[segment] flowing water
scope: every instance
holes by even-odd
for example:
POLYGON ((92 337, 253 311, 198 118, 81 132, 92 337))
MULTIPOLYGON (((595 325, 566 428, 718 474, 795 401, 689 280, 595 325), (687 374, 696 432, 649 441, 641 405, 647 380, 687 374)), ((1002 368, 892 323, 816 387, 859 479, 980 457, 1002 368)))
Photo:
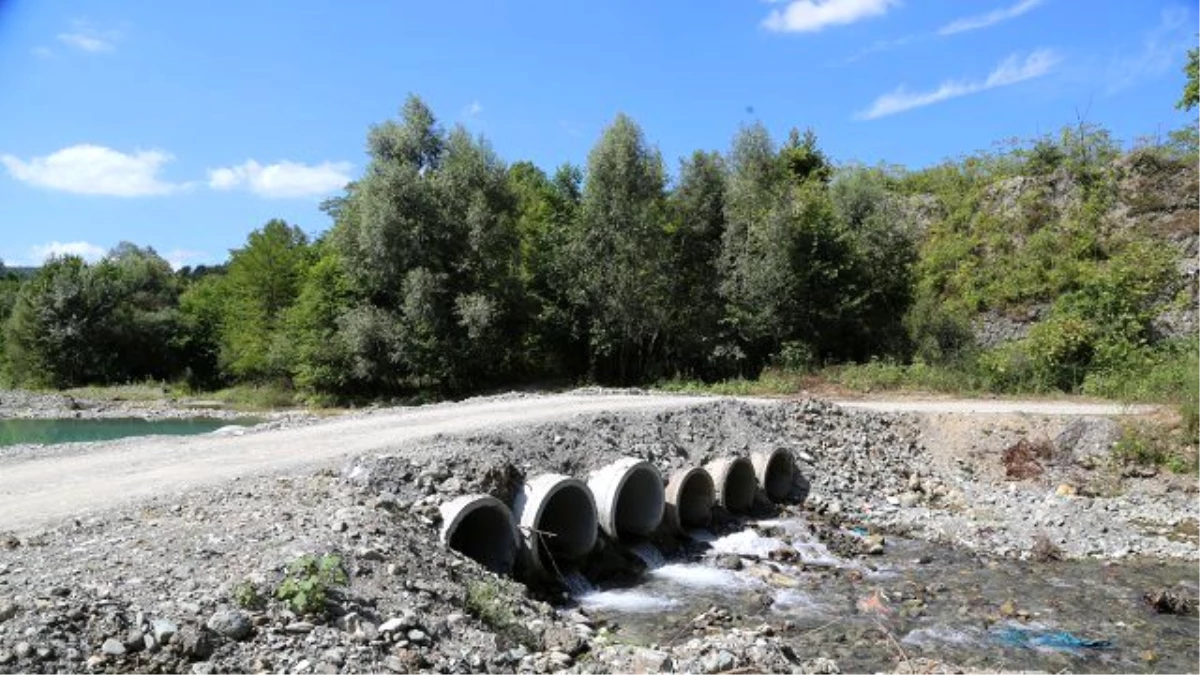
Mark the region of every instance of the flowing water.
POLYGON ((238 428, 259 423, 260 419, 248 418, 229 420, 199 417, 192 418, 149 420, 137 418, 83 419, 0 419, 0 447, 21 444, 53 444, 112 440, 127 437, 153 435, 190 435, 214 432, 229 427, 238 428))
POLYGON ((595 617, 617 624, 620 640, 640 644, 673 644, 732 626, 754 627, 768 621, 801 659, 822 655, 836 659, 843 671, 875 671, 894 668, 902 658, 924 657, 975 669, 1112 672, 1197 672, 1200 643, 1198 618, 1156 614, 1141 598, 1146 591, 1183 582, 1195 586, 1197 571, 1192 563, 1128 560, 1117 563, 1078 561, 1041 563, 985 559, 955 549, 923 542, 889 539, 886 554, 866 559, 840 559, 810 535, 803 519, 758 522, 771 536, 750 528, 722 537, 699 531, 690 554, 671 561, 642 543, 633 552, 648 563, 646 576, 635 587, 596 589, 587 584, 572 588, 573 597, 595 617), (692 620, 714 607, 730 612, 724 623, 697 629, 692 620), (728 561, 729 553, 741 556, 745 564, 738 570, 717 567, 718 556, 728 561), (792 563, 770 561, 783 550, 792 563))

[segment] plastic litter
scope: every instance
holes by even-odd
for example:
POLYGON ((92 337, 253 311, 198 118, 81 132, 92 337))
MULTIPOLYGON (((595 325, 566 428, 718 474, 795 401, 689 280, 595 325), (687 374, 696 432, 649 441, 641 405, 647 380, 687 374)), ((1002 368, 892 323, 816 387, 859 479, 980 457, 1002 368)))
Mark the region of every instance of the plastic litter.
POLYGON ((1013 628, 1008 628, 997 632, 996 639, 1001 643, 1007 646, 1031 648, 1040 648, 1075 651, 1082 650, 1103 650, 1115 648, 1112 641, 1081 638, 1065 631, 1036 631, 1013 628))

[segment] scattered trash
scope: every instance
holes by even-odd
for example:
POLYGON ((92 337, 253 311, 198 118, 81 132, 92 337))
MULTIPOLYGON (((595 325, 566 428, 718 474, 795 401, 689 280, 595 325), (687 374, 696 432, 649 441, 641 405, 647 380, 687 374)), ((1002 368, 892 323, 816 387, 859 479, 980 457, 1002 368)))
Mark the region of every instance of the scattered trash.
POLYGON ((859 600, 856 606, 860 612, 866 614, 875 614, 881 616, 890 616, 893 612, 887 605, 887 598, 880 589, 876 589, 868 596, 859 600))
POLYGON ((854 527, 849 529, 849 532, 861 538, 865 538, 867 536, 868 532, 867 528, 863 527, 854 527))
POLYGON ((995 636, 1000 643, 1010 647, 1039 648, 1074 651, 1086 649, 1097 650, 1113 649, 1114 645, 1111 641, 1080 638, 1065 631, 1037 631, 1014 628, 1007 628, 998 632, 995 636))
POLYGON ((1189 593, 1187 588, 1179 586, 1166 588, 1161 588, 1145 593, 1143 598, 1157 613, 1164 614, 1189 615, 1193 616, 1197 615, 1197 597, 1189 593))

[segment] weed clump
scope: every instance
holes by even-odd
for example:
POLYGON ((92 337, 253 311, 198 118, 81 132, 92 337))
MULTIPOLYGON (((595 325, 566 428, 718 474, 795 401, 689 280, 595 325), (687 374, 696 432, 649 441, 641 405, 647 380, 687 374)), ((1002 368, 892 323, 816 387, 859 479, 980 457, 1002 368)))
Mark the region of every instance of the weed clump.
POLYGON ((328 593, 332 587, 347 583, 348 579, 339 556, 332 554, 326 554, 319 557, 308 555, 301 556, 289 566, 286 576, 277 589, 275 595, 277 599, 284 601, 298 614, 309 614, 320 615, 326 612, 328 593))

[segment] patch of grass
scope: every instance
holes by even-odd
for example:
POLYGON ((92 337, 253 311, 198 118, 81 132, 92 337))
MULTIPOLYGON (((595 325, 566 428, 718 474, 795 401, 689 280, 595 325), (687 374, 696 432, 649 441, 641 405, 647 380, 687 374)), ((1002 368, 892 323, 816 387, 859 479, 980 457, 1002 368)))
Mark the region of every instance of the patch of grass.
POLYGON ((470 583, 467 590, 466 607, 467 611, 493 630, 498 636, 515 644, 520 644, 532 650, 540 649, 537 638, 530 629, 515 618, 496 583, 485 581, 478 581, 470 583))
POLYGON ((130 383, 115 385, 95 385, 65 389, 58 393, 78 398, 102 401, 123 401, 148 402, 170 400, 180 395, 183 391, 182 384, 163 382, 152 380, 148 380, 140 383, 130 383))
POLYGON ((261 411, 297 407, 296 391, 279 385, 257 384, 255 385, 239 385, 214 392, 208 396, 238 410, 251 411, 261 411))
POLYGON ((962 365, 934 365, 919 361, 906 365, 892 360, 873 360, 867 363, 832 366, 823 371, 822 375, 831 381, 853 390, 865 392, 876 391, 927 391, 960 394, 979 394, 991 391, 985 379, 972 369, 962 365))
POLYGON ((291 564, 284 579, 276 590, 275 597, 288 603, 292 610, 299 614, 323 615, 326 611, 328 594, 331 587, 347 583, 348 577, 343 569, 340 555, 326 554, 319 557, 308 555, 302 556, 291 564))
POLYGON ((680 378, 660 381, 652 387, 662 391, 685 394, 704 394, 726 396, 763 396, 796 394, 804 388, 803 382, 808 373, 774 368, 764 370, 758 379, 735 378, 711 383, 693 379, 684 379, 680 378))

